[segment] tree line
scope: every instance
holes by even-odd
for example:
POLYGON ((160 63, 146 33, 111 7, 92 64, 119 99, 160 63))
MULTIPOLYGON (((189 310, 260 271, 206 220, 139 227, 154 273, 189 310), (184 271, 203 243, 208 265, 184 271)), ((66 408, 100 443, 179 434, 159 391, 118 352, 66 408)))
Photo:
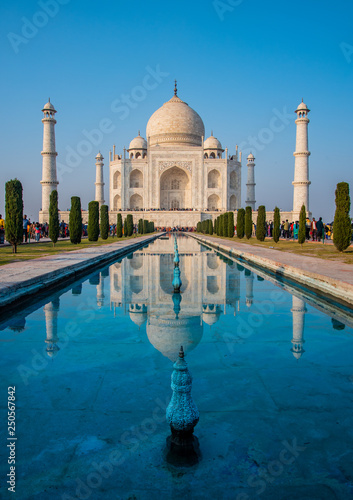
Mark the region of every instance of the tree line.
MULTIPOLYGON (((13 253, 17 253, 17 247, 23 240, 23 188, 21 182, 17 179, 9 180, 5 185, 5 238, 12 245, 13 253)), ((102 205, 99 209, 99 202, 95 201, 91 201, 88 206, 88 225, 87 229, 89 241, 98 241, 99 235, 103 240, 107 240, 110 232, 109 212, 108 205, 102 205)), ((69 230, 70 240, 72 244, 77 244, 81 243, 83 222, 82 218, 81 199, 74 195, 71 199, 71 207, 69 217, 69 230)), ((58 203, 58 194, 56 190, 53 190, 50 195, 49 214, 49 235, 54 247, 58 240, 60 231, 58 203)), ((122 214, 117 215, 116 233, 118 238, 132 236, 134 232, 133 215, 129 213, 123 222, 122 218, 122 214)), ((138 225, 138 234, 145 234, 153 233, 155 230, 154 223, 147 220, 140 219, 138 225)))
MULTIPOLYGON (((336 207, 333 228, 333 242, 336 248, 341 252, 350 246, 352 237, 352 226, 350 216, 350 204, 349 183, 342 182, 336 185, 335 198, 336 207)), ((197 232, 211 235, 215 234, 218 236, 231 238, 235 237, 234 212, 227 212, 217 217, 213 224, 211 219, 200 221, 197 225, 197 232)), ((246 238, 251 239, 253 231, 253 219, 252 208, 248 206, 246 209, 241 208, 237 211, 236 228, 237 237, 240 239, 246 238)), ((267 231, 266 210, 265 206, 261 205, 258 209, 256 228, 256 237, 260 242, 265 240, 267 231)), ((302 245, 306 239, 306 207, 302 204, 299 220, 298 243, 302 245)), ((273 232, 272 236, 275 243, 279 242, 280 236, 280 229, 281 219, 280 210, 277 206, 274 211, 273 232)))

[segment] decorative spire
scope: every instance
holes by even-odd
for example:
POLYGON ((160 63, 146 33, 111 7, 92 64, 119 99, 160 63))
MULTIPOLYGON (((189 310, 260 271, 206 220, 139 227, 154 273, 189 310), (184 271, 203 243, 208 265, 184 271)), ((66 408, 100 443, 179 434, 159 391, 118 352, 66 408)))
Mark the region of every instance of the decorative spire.
POLYGON ((183 346, 181 346, 179 354, 179 358, 183 358, 182 359, 184 358, 184 353, 183 346))
POLYGON ((175 84, 174 95, 177 96, 178 89, 177 88, 177 80, 175 80, 175 84))
POLYGON ((211 130, 211 137, 213 137, 213 130, 211 130))
POLYGON ((138 136, 140 136, 140 129, 138 132, 138 136))

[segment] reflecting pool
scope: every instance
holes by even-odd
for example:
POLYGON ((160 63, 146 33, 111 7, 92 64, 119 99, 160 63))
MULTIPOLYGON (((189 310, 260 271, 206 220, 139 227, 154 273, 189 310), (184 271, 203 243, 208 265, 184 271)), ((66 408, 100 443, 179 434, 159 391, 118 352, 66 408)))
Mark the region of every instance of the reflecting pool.
POLYGON ((7 387, 16 386, 16 499, 25 499, 221 499, 244 500, 255 498, 274 499, 344 499, 353 497, 353 316, 351 311, 338 308, 284 282, 279 283, 264 273, 220 255, 189 237, 178 236, 182 286, 181 301, 173 293, 173 239, 155 241, 125 258, 51 294, 39 297, 31 304, 8 315, 3 314, 0 322, 1 418, 1 485, 7 480, 7 387), (201 415, 195 431, 200 447, 200 461, 192 467, 175 467, 166 460, 166 441, 170 433, 164 414, 171 397, 170 376, 181 345, 184 349, 186 361, 193 376, 192 396, 201 415))

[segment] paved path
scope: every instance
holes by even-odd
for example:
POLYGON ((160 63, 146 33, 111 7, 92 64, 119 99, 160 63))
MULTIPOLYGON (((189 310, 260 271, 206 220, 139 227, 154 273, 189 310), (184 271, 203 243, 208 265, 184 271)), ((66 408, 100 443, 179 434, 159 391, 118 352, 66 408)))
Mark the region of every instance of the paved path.
POLYGON ((334 262, 313 257, 299 255, 254 245, 248 245, 230 240, 226 240, 209 236, 203 236, 195 235, 196 238, 202 241, 208 242, 220 250, 245 260, 252 264, 258 265, 271 271, 278 275, 298 281, 302 284, 339 299, 353 306, 353 265, 346 264, 336 261, 334 262))
POLYGON ((140 246, 142 242, 151 241, 157 237, 161 236, 161 232, 156 235, 151 235, 139 237, 140 238, 119 241, 111 244, 72 251, 54 255, 43 257, 29 261, 18 262, 5 265, 0 267, 0 307, 19 300, 24 297, 54 285, 60 282, 74 277, 78 274, 93 268, 97 265, 108 261, 140 246))

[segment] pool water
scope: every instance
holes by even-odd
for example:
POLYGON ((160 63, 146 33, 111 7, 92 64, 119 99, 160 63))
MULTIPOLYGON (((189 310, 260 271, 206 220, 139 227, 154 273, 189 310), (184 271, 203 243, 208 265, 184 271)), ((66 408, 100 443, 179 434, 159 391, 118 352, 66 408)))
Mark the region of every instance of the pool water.
POLYGON ((9 470, 7 440, 7 387, 16 386, 16 499, 23 499, 220 499, 353 499, 353 314, 271 278, 239 262, 234 262, 201 245, 191 237, 178 236, 182 286, 181 303, 173 299, 173 239, 156 241, 125 258, 52 294, 48 293, 10 315, 3 314, 0 325, 1 415, 1 482, 4 498, 11 498, 4 486, 9 470), (195 430, 201 453, 199 463, 191 467, 175 467, 166 460, 166 443, 170 430, 165 418, 165 411, 171 397, 170 378, 181 344, 193 379, 192 395, 201 415, 195 430))

